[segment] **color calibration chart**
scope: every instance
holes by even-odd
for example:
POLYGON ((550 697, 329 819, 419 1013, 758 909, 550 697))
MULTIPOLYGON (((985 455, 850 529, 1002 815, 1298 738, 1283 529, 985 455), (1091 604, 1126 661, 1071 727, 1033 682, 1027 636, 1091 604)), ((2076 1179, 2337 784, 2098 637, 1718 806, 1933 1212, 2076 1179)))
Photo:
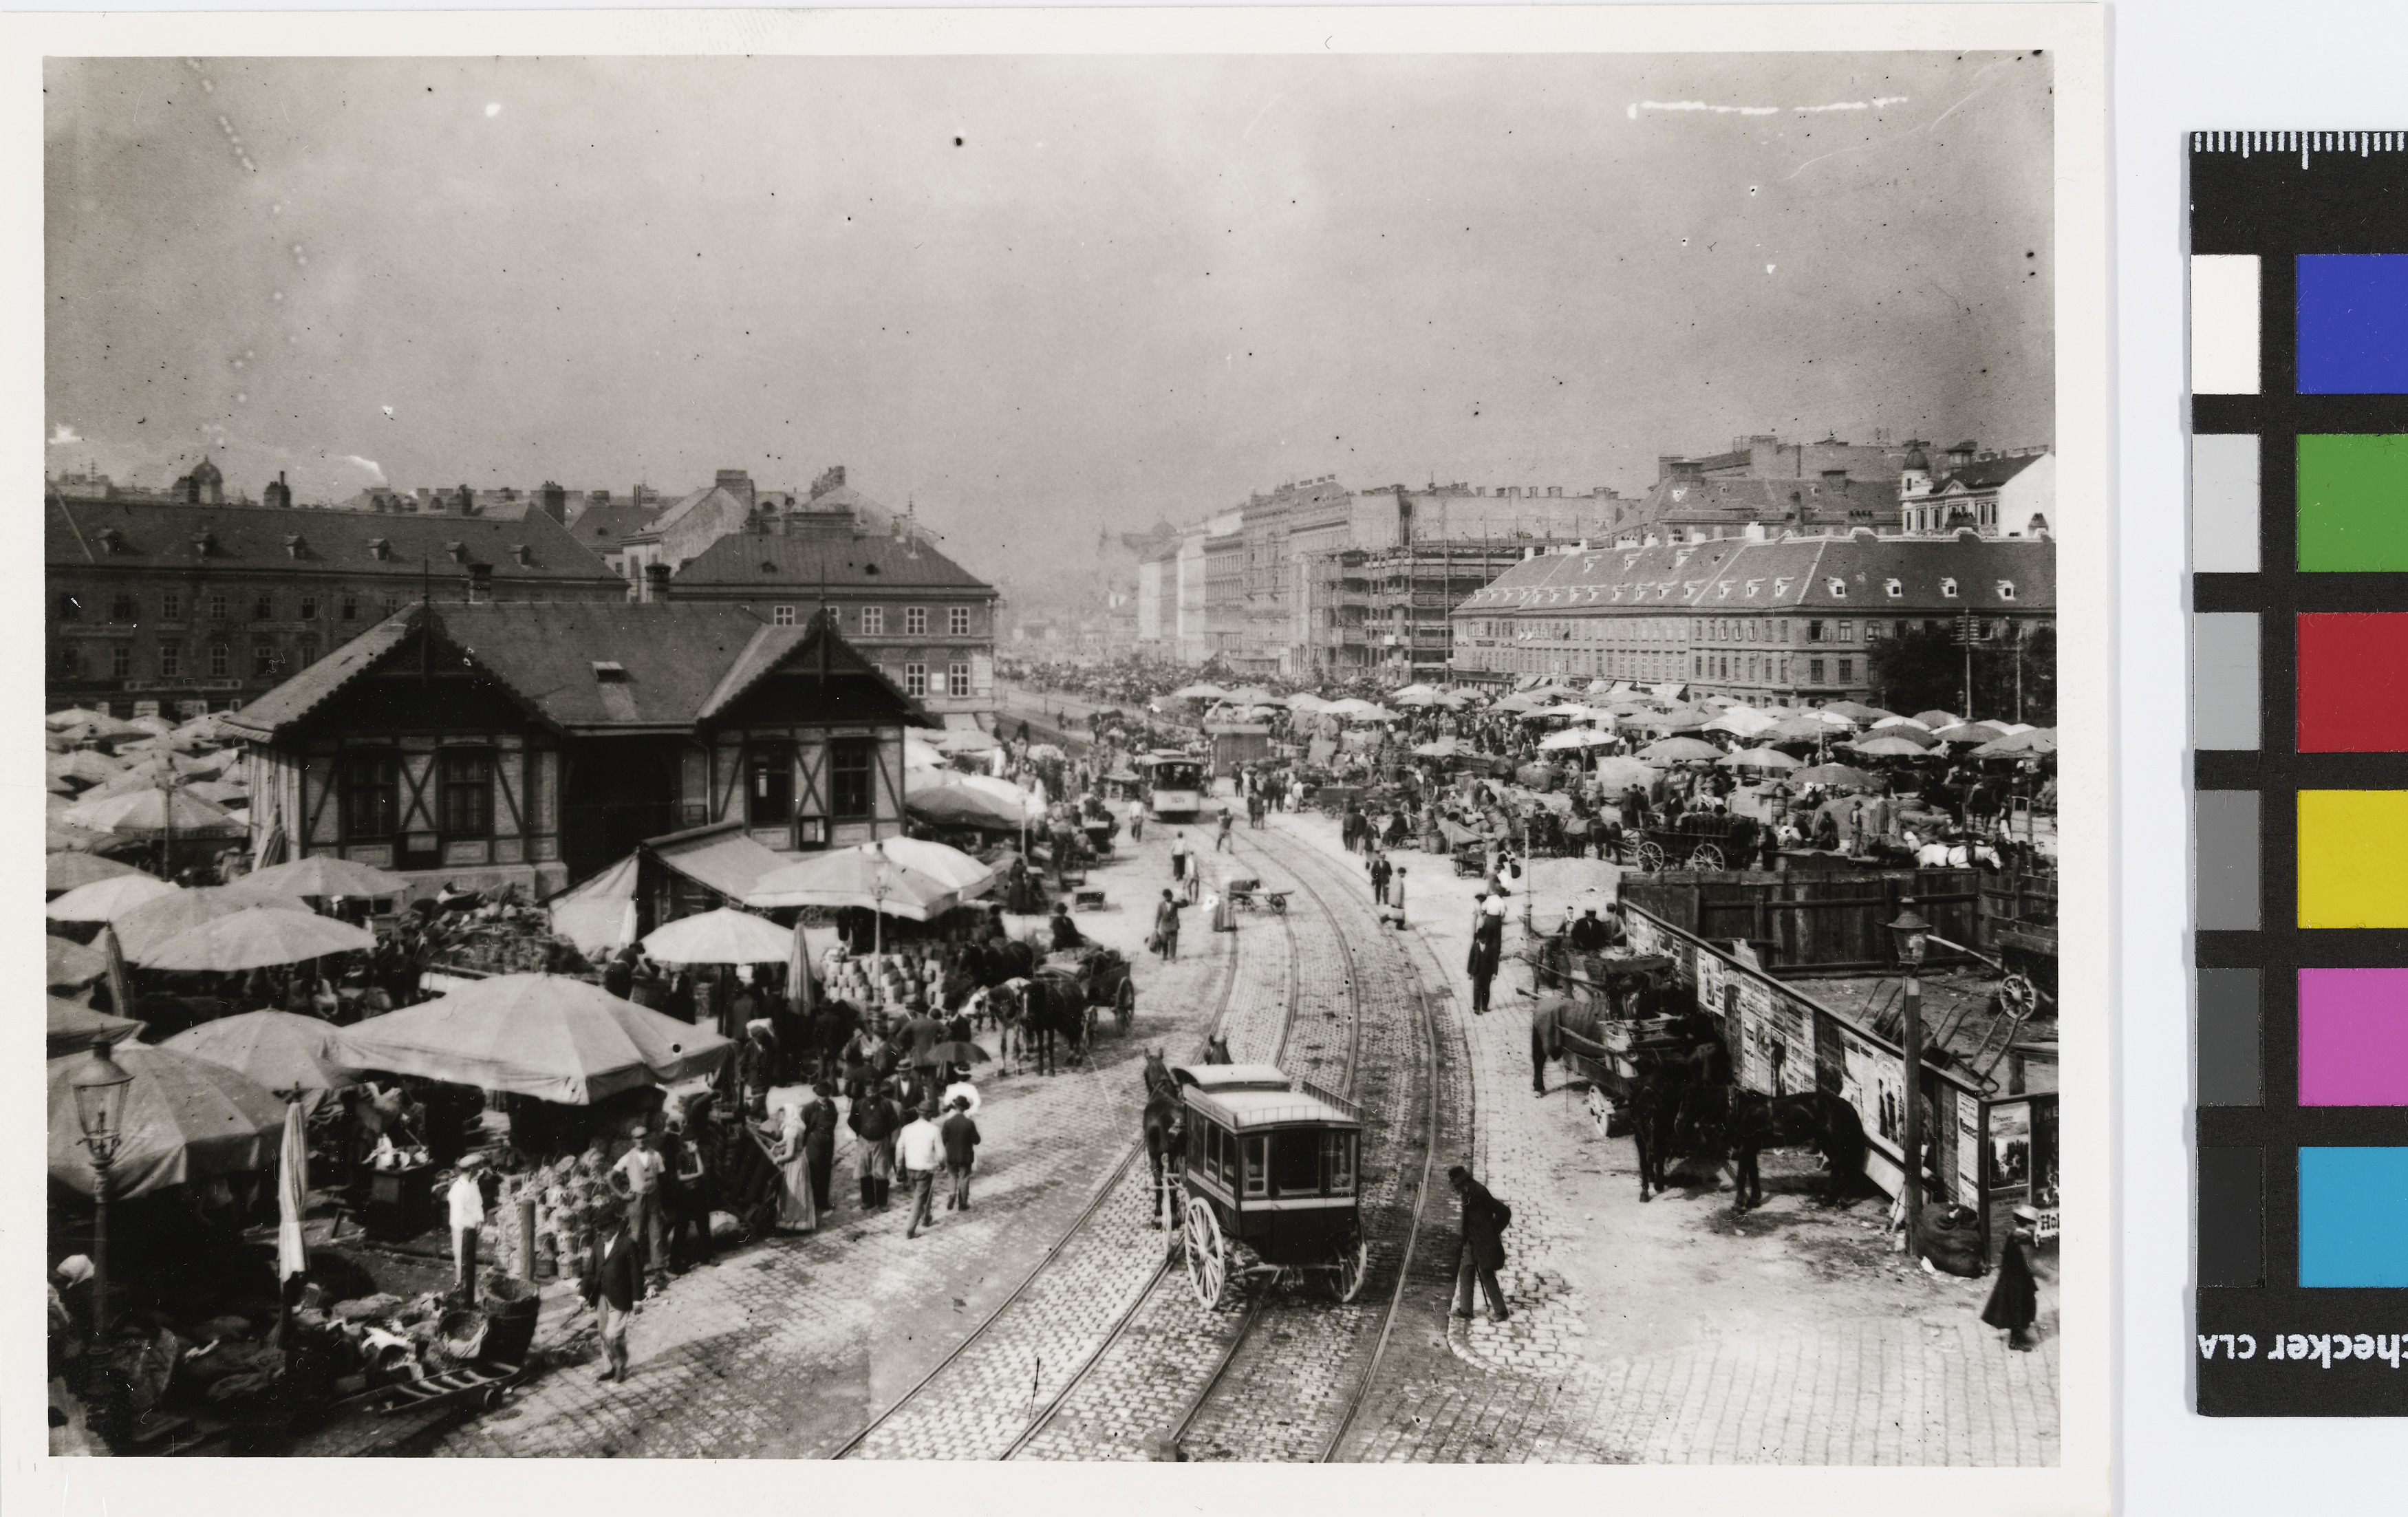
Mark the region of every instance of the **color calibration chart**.
POLYGON ((2189 140, 2191 689, 2195 846, 2196 1410, 2227 1417, 2408 1414, 2408 133, 2200 133, 2189 140))

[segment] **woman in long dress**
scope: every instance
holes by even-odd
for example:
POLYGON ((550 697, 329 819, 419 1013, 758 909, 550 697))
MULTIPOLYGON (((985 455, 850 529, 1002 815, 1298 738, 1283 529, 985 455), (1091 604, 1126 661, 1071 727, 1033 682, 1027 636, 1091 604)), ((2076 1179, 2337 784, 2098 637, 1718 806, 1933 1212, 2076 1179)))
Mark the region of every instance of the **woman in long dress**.
POLYGON ((787 1104, 779 1111, 780 1124, 775 1141, 765 1140, 765 1146, 779 1173, 778 1210, 772 1225, 780 1231, 815 1232, 817 1214, 809 1169, 808 1122, 803 1106, 787 1104))

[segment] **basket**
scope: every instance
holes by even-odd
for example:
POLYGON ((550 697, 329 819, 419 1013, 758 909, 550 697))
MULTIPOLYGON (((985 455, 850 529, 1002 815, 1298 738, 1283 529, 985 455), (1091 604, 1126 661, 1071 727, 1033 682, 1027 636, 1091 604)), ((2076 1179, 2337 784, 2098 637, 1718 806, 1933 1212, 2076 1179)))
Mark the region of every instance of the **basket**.
POLYGON ((439 1324, 439 1341, 444 1352, 459 1364, 472 1363, 481 1356, 490 1334, 491 1324, 485 1313, 468 1308, 448 1312, 439 1324))
POLYGON ((495 1277, 488 1281, 480 1303, 488 1324, 479 1356, 487 1361, 514 1364, 524 1364, 538 1324, 541 1302, 539 1290, 534 1284, 509 1277, 495 1277))

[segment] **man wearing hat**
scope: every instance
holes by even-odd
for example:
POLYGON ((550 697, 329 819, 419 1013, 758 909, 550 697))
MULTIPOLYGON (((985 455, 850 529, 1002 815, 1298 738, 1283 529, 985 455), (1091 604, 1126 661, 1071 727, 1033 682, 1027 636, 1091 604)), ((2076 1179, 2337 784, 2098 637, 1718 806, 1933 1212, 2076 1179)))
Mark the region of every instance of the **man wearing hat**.
POLYGON ((1475 1282, 1484 1294, 1494 1321, 1502 1324, 1510 1315, 1496 1272, 1505 1265, 1501 1233, 1511 1222, 1511 1209, 1471 1176, 1467 1167, 1459 1165, 1449 1167, 1447 1179, 1460 1199, 1460 1250, 1454 1315, 1469 1320, 1472 1315, 1475 1282))
POLYGON ((2028 1205, 2020 1205, 2013 1209, 2014 1228, 2001 1253, 1998 1277, 1981 1317, 1987 1325, 2007 1330, 2009 1348, 2028 1352, 2037 1345, 2030 1329, 2037 1317, 2037 1210, 2028 1205))
POLYGON ((638 1302, 645 1292, 639 1247, 629 1232, 624 1210, 604 1205, 593 1208, 588 1219, 593 1237, 580 1286, 583 1303, 596 1312, 600 1341, 609 1364, 596 1379, 605 1381, 624 1380, 628 1373, 627 1326, 638 1302))
POLYGON ((661 1192, 666 1163, 656 1148, 649 1125, 639 1123, 630 1131, 636 1144, 612 1167, 612 1188, 623 1197, 628 1230, 655 1289, 666 1289, 668 1263, 661 1192))
POLYGON ((447 1195, 455 1264, 455 1288, 466 1302, 474 1303, 480 1232, 486 1218, 479 1173, 484 1162, 482 1154, 471 1153, 463 1157, 447 1195))

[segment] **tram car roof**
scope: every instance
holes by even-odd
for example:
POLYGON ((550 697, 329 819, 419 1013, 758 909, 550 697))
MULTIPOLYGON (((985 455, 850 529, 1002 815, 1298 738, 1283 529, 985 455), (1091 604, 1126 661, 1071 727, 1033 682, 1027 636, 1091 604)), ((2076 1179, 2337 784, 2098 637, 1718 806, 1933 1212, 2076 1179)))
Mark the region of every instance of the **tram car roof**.
POLYGON ((1361 1128, 1360 1111, 1353 1104, 1306 1083, 1301 1087, 1271 1065, 1232 1065, 1219 1066, 1175 1066, 1172 1071, 1182 1086, 1186 1105, 1230 1130, 1241 1131, 1297 1124, 1352 1129, 1361 1128))

